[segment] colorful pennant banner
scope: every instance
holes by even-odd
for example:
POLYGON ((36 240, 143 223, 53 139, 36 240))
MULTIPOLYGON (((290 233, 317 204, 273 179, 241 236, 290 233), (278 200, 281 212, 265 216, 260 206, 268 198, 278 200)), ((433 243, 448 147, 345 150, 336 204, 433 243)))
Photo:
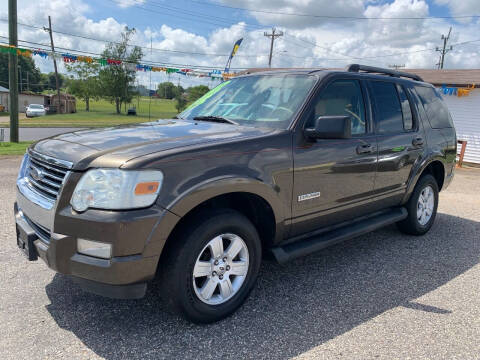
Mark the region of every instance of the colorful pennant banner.
POLYGON ((97 63, 103 66, 118 66, 122 65, 131 70, 147 72, 164 72, 168 74, 175 73, 187 76, 204 77, 209 77, 213 79, 229 79, 235 76, 236 74, 223 71, 217 69, 211 70, 188 69, 188 68, 183 69, 167 67, 155 66, 125 62, 117 59, 103 58, 97 58, 88 56, 69 54, 71 53, 55 53, 41 49, 31 50, 10 46, 0 45, 0 53, 11 53, 26 57, 39 56, 45 59, 50 58, 54 58, 60 61, 67 63, 83 62, 88 63, 97 63))

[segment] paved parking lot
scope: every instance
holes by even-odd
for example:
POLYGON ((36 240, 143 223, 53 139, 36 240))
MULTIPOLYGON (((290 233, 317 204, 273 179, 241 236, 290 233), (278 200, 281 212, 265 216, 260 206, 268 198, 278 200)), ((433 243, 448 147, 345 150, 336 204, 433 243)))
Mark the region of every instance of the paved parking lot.
POLYGON ((205 326, 193 325, 167 312, 157 295, 158 286, 152 286, 144 299, 132 301, 111 300, 84 293, 66 277, 53 273, 40 261, 28 263, 16 247, 13 217, 14 185, 20 158, 0 158, 0 355, 2 359, 162 359, 210 358, 221 359, 281 359, 298 357, 304 359, 407 359, 480 359, 480 170, 459 170, 453 183, 447 191, 441 194, 439 212, 436 223, 427 236, 419 238, 402 235, 393 226, 341 244, 283 266, 270 262, 263 263, 258 284, 243 307, 231 317, 216 324, 205 326))

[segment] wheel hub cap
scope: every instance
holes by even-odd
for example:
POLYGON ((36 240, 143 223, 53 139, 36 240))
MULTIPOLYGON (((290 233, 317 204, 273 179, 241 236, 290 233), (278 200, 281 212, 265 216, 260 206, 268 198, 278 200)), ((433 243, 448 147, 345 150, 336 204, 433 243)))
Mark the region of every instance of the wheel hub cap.
POLYGON ((424 226, 429 222, 432 216, 434 209, 435 201, 434 192, 431 186, 427 185, 421 192, 418 199, 417 206, 417 218, 419 223, 424 226))
POLYGON ((237 293, 243 284, 248 272, 249 262, 249 253, 246 245, 242 238, 235 234, 227 233, 217 236, 209 241, 200 253, 195 263, 193 271, 193 287, 196 295, 201 301, 210 305, 218 305, 227 301, 237 293))

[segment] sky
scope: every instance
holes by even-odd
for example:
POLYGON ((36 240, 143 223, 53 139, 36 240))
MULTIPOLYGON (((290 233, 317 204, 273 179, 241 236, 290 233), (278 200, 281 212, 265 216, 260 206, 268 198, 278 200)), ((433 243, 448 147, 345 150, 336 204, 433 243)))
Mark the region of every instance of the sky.
MULTIPOLYGON (((270 32, 273 26, 285 34, 274 43, 272 67, 317 67, 340 68, 352 63, 386 67, 396 64, 411 68, 435 68, 440 56, 434 49, 442 45, 441 34, 447 34, 451 25, 452 31, 449 43, 454 47, 446 56, 444 68, 480 68, 480 0, 178 0, 18 0, 18 38, 32 43, 49 44, 48 34, 40 28, 49 24, 47 15, 51 15, 53 29, 65 34, 54 33, 55 46, 62 48, 100 54, 108 41, 118 41, 125 26, 137 29, 131 43, 143 46, 144 60, 167 64, 175 64, 179 67, 224 67, 234 42, 240 38, 245 39, 232 62, 232 68, 267 67, 270 39, 264 36, 264 32, 270 32)), ((139 83, 154 89, 159 82, 170 80, 185 87, 198 84, 215 85, 212 81, 172 75, 141 73, 138 77, 139 83)), ((7 42, 8 30, 8 1, 1 1, 0 9, 0 42, 7 42)), ((43 72, 53 71, 53 62, 35 57, 35 61, 43 72)), ((61 64, 60 71, 66 71, 61 64)))

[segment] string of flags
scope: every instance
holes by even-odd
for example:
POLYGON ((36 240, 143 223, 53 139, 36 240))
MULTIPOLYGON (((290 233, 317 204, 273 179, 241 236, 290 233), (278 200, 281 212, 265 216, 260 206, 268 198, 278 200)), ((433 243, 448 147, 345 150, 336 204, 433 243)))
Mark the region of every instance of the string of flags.
POLYGON ((39 56, 45 59, 51 58, 68 63, 84 62, 85 63, 97 63, 103 66, 124 66, 128 69, 133 71, 152 72, 164 72, 168 74, 176 73, 187 76, 204 77, 209 77, 213 79, 220 79, 227 80, 235 76, 237 74, 216 69, 212 70, 203 70, 195 69, 166 67, 126 62, 116 59, 89 57, 91 56, 76 55, 68 53, 56 53, 39 49, 32 50, 11 46, 0 45, 0 53, 11 53, 26 57, 39 56))
POLYGON ((475 87, 474 83, 466 88, 448 87, 446 85, 442 85, 441 92, 445 95, 454 95, 460 97, 464 96, 468 96, 471 91, 475 88, 475 87))

